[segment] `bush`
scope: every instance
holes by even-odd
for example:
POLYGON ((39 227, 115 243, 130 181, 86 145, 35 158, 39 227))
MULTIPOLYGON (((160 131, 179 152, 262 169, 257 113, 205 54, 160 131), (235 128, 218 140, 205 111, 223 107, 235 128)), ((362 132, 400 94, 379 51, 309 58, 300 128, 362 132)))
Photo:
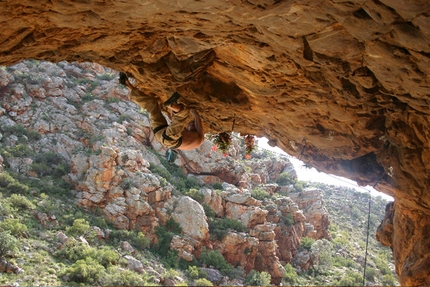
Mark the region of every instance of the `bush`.
POLYGON ((182 228, 180 227, 179 223, 175 222, 173 218, 172 217, 167 220, 165 225, 167 230, 176 234, 180 234, 182 232, 182 228))
POLYGON ((18 237, 28 230, 27 226, 21 223, 19 219, 15 219, 7 218, 2 222, 0 222, 0 230, 3 231, 9 231, 11 235, 18 237))
POLYGON ((215 211, 208 205, 206 204, 204 204, 202 205, 206 216, 211 219, 214 219, 216 215, 215 211))
POLYGON ((68 260, 72 262, 74 262, 78 260, 83 259, 87 257, 87 255, 91 253, 90 248, 89 246, 81 242, 73 241, 75 240, 70 240, 60 249, 55 252, 54 255, 59 258, 63 258, 68 260))
POLYGON ((162 257, 166 257, 169 250, 171 241, 174 235, 174 233, 169 231, 168 230, 165 226, 157 226, 155 230, 155 234, 157 235, 158 239, 158 243, 154 246, 153 251, 162 257))
POLYGON ((147 248, 149 247, 150 243, 150 239, 143 234, 143 232, 138 232, 136 236, 133 241, 133 245, 139 250, 142 251, 147 248))
POLYGON ((331 269, 333 264, 332 254, 332 250, 333 246, 331 242, 326 239, 319 239, 314 242, 311 246, 311 250, 314 264, 314 269, 320 272, 326 272, 326 271, 331 269))
POLYGON ((306 186, 306 182, 302 181, 298 181, 298 182, 294 184, 294 189, 299 192, 302 192, 305 186, 306 186))
POLYGON ((6 187, 10 184, 14 182, 15 182, 15 180, 12 176, 5 172, 1 172, 3 173, 0 173, 0 188, 6 187))
POLYGON ((366 280, 373 282, 375 282, 375 277, 376 277, 378 272, 377 271, 376 269, 372 268, 367 268, 366 271, 366 280))
POLYGON ((304 237, 301 239, 300 246, 302 248, 310 251, 311 249, 312 244, 316 241, 315 240, 311 238, 305 237, 304 237))
POLYGON ((223 275, 227 275, 228 276, 233 269, 234 269, 232 265, 228 263, 218 250, 212 250, 208 251, 204 250, 201 254, 200 259, 200 264, 208 266, 214 266, 214 268, 218 269, 223 275))
POLYGON ((213 286, 212 282, 204 278, 199 278, 201 279, 197 279, 194 284, 194 286, 213 286))
POLYGON ((294 219, 292 214, 290 214, 292 213, 288 214, 282 218, 283 222, 286 226, 290 226, 294 224, 294 219))
POLYGON ((228 218, 221 218, 219 219, 210 219, 209 222, 209 230, 212 238, 220 241, 227 235, 229 230, 235 230, 239 232, 244 232, 247 230, 246 228, 240 221, 228 218))
POLYGON ((275 182, 279 185, 282 186, 287 186, 294 183, 295 181, 290 178, 290 174, 286 172, 282 172, 276 180, 275 182))
POLYGON ((48 153, 39 154, 35 157, 34 161, 31 167, 39 176, 46 176, 51 175, 58 178, 70 172, 71 168, 70 164, 60 155, 56 153, 52 152, 46 152, 48 153))
POLYGON ((26 197, 18 194, 12 194, 7 200, 10 202, 11 206, 22 210, 32 210, 36 208, 34 204, 26 197))
POLYGON ((9 254, 14 255, 17 251, 18 253, 18 240, 12 235, 11 235, 10 231, 0 231, 0 257, 4 257, 9 254))
POLYGON ((222 184, 219 182, 217 182, 212 185, 213 189, 218 190, 222 190, 223 188, 222 184))
POLYGON ((358 273, 359 272, 349 271, 349 269, 340 281, 339 279, 338 285, 341 286, 360 286, 362 283, 362 274, 358 273))
POLYGON ((143 276, 134 272, 130 270, 124 269, 119 269, 118 267, 112 266, 108 268, 107 272, 107 276, 103 283, 105 283, 102 285, 111 286, 147 286, 149 285, 143 277, 143 276))
POLYGON ((70 280, 78 283, 82 283, 90 285, 100 285, 102 280, 106 275, 104 267, 95 260, 91 258, 82 259, 77 261, 64 271, 63 275, 67 276, 70 280))
POLYGON ((90 230, 90 226, 88 222, 84 219, 75 219, 72 226, 67 228, 66 229, 66 233, 71 236, 79 236, 84 235, 90 230))
POLYGON ((200 203, 202 203, 204 199, 204 195, 197 190, 197 189, 192 188, 185 192, 185 195, 190 197, 200 203))
POLYGON ((392 286, 396 285, 396 280, 393 274, 392 273, 390 274, 386 274, 382 276, 382 278, 381 282, 383 286, 392 286))
POLYGON ((243 285, 258 286, 269 286, 270 284, 271 279, 271 275, 268 273, 264 271, 263 272, 259 272, 254 270, 251 270, 251 271, 246 277, 243 283, 245 284, 243 285))
POLYGON ((186 272, 190 279, 194 280, 198 279, 202 279, 202 278, 206 279, 208 278, 208 274, 204 271, 198 267, 196 266, 189 266, 186 272))
POLYGON ((256 199, 261 200, 263 200, 270 197, 270 194, 266 191, 262 189, 258 188, 254 190, 253 190, 251 195, 256 199))
POLYGON ((286 272, 285 273, 282 282, 284 286, 288 286, 297 285, 298 281, 298 276, 294 267, 289 263, 284 266, 286 272))

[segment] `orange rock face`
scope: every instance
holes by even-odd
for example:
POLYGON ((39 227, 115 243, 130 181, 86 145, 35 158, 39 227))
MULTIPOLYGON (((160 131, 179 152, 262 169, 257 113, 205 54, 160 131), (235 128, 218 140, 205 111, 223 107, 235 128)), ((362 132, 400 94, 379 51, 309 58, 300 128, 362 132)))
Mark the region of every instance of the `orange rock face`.
MULTIPOLYGON (((320 170, 354 179, 361 184, 369 184, 396 198, 392 243, 401 284, 426 282, 430 265, 428 258, 430 248, 424 233, 430 206, 429 186, 430 178, 430 77, 430 40, 429 2, 425 0, 402 1, 394 0, 345 2, 322 0, 309 5, 309 1, 224 1, 210 0, 183 2, 161 0, 144 3, 137 1, 50 2, 5 0, 0 11, 0 65, 7 65, 29 58, 58 62, 62 60, 95 62, 123 71, 136 78, 141 89, 164 100, 175 91, 179 91, 189 106, 195 107, 203 116, 205 129, 214 133, 231 130, 233 121, 235 132, 265 136, 284 150, 320 170), (413 240, 406 236, 413 234, 413 240)), ((111 175, 107 172, 100 175, 100 188, 111 175)), ((42 89, 36 92, 44 97, 42 89)))

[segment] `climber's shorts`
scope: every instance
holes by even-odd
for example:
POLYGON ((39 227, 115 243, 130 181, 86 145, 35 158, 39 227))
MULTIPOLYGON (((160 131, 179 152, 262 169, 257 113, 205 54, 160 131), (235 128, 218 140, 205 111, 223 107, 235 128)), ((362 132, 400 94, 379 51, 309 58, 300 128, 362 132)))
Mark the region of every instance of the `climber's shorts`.
POLYGON ((171 137, 166 134, 166 131, 168 127, 167 125, 163 126, 160 126, 154 129, 153 132, 156 139, 161 143, 168 148, 175 149, 177 149, 182 143, 182 136, 178 137, 180 138, 175 139, 171 137))

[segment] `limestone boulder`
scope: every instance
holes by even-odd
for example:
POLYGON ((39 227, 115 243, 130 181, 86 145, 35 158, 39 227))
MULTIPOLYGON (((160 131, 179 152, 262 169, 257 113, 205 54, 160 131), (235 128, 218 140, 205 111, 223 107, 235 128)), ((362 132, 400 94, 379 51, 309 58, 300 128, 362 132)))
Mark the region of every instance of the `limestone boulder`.
POLYGON ((178 199, 175 207, 172 214, 172 218, 181 226, 183 233, 194 239, 201 241, 206 241, 209 237, 209 231, 208 227, 207 218, 205 214, 202 206, 196 201, 187 196, 183 196, 178 199))

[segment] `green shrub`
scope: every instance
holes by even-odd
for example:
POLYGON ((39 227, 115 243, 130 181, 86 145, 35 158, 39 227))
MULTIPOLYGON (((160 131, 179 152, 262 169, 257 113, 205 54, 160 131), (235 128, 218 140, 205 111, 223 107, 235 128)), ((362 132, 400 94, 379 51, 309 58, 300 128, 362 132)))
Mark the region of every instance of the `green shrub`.
POLYGON ((375 277, 376 279, 377 273, 378 273, 376 269, 372 268, 367 268, 366 271, 366 280, 373 282, 375 282, 375 277))
POLYGON ((253 190, 251 194, 253 198, 260 200, 264 200, 268 198, 270 198, 270 194, 266 191, 262 189, 258 188, 254 190, 253 190))
POLYGON ((304 237, 301 239, 300 246, 302 248, 310 251, 311 249, 312 244, 316 241, 315 240, 311 238, 305 237, 304 237))
POLYGON ((213 286, 212 282, 207 279, 203 278, 199 278, 201 279, 197 279, 193 285, 194 286, 213 286))
POLYGON ((119 259, 119 256, 117 252, 109 247, 107 246, 103 246, 103 247, 99 249, 93 248, 89 248, 86 252, 85 257, 90 257, 96 260, 102 265, 106 267, 110 266, 112 263, 114 266, 119 259))
POLYGON ((78 283, 83 283, 89 285, 100 285, 101 281, 106 275, 105 268, 99 263, 95 260, 91 258, 87 257, 87 258, 79 260, 74 263, 68 268, 64 271, 63 275, 68 276, 69 280, 78 283))
POLYGON ((29 140, 29 142, 34 142, 41 139, 42 137, 42 135, 38 132, 34 130, 29 130, 27 136, 29 140))
POLYGON ((212 185, 213 189, 218 190, 222 190, 223 188, 222 183, 218 182, 217 182, 212 185))
POLYGON ((216 215, 215 211, 208 205, 206 204, 204 204, 202 205, 206 216, 211 219, 214 219, 216 215))
POLYGON ((382 278, 381 282, 383 286, 395 286, 396 284, 396 280, 393 274, 392 273, 390 274, 386 274, 382 276, 382 278))
POLYGON ((58 178, 70 172, 71 168, 70 164, 60 155, 56 153, 52 152, 46 152, 48 153, 39 154, 35 157, 34 161, 31 167, 39 176, 46 176, 51 175, 58 178))
POLYGON ((25 210, 32 210, 36 208, 34 204, 26 197, 18 194, 12 194, 7 200, 11 205, 12 206, 18 209, 25 210))
POLYGON ((84 219, 80 218, 76 219, 75 219, 72 226, 67 228, 66 229, 66 233, 71 236, 79 236, 84 235, 90 230, 90 226, 88 222, 84 219))
POLYGON ((96 74, 96 78, 100 80, 109 81, 113 80, 116 76, 114 73, 103 73, 105 74, 97 75, 96 74))
POLYGON ((149 286, 148 282, 147 282, 143 276, 137 273, 130 270, 119 268, 115 266, 112 266, 107 269, 107 276, 104 281, 102 285, 109 286, 149 286))
POLYGON ((41 139, 41 134, 38 132, 34 130, 28 130, 22 125, 18 124, 16 125, 10 126, 6 126, 2 127, 3 133, 3 138, 7 138, 11 135, 15 135, 19 140, 19 142, 24 143, 26 142, 22 140, 25 135, 28 139, 28 141, 33 142, 41 139))
POLYGON ((285 273, 282 282, 284 287, 285 286, 290 286, 297 285, 298 281, 298 276, 294 267, 289 263, 284 266, 286 272, 285 273))
POLYGON ((182 232, 182 228, 181 228, 179 223, 177 223, 172 217, 167 220, 165 225, 167 230, 176 234, 180 234, 182 232))
POLYGON ((93 101, 95 99, 94 95, 91 94, 91 93, 88 93, 84 94, 81 98, 81 99, 84 103, 85 102, 93 101))
POLYGON ((157 174, 162 177, 166 179, 167 181, 171 182, 172 178, 172 176, 170 172, 166 169, 160 166, 156 165, 152 163, 150 163, 150 168, 149 168, 151 172, 157 174))
POLYGON ((228 218, 211 219, 210 217, 208 224, 209 226, 209 231, 212 238, 220 241, 228 234, 229 230, 235 230, 239 232, 244 232, 247 230, 246 228, 240 221, 228 218))
POLYGON ((319 239, 314 242, 311 246, 311 251, 314 258, 314 269, 318 271, 319 272, 325 272, 331 269, 333 264, 332 253, 333 244, 329 241, 328 240, 323 238, 324 239, 319 239))
POLYGON ((16 181, 12 183, 7 186, 7 191, 13 193, 27 193, 29 191, 29 187, 24 184, 21 183, 16 181))
POLYGON ((19 251, 18 246, 18 240, 12 235, 11 235, 10 231, 0 231, 0 257, 4 257, 9 254, 9 255, 13 255, 17 252, 19 251))
POLYGON ((185 192, 185 195, 190 197, 200 203, 202 203, 204 199, 204 195, 197 190, 197 189, 192 188, 185 192))
POLYGON ((0 175, 0 188, 6 187, 10 184, 16 181, 15 180, 11 175, 10 175, 6 172, 1 172, 0 175))
POLYGON ((346 273, 340 281, 339 279, 338 285, 341 286, 360 286, 362 283, 362 274, 359 273, 354 271, 347 270, 346 273))
POLYGON ((391 274, 391 271, 388 265, 388 263, 386 259, 384 258, 376 257, 373 259, 376 266, 381 272, 383 275, 390 274, 391 274))
POLYGON ((283 222, 286 226, 290 226, 294 224, 294 219, 292 214, 291 213, 289 214, 285 215, 287 216, 282 217, 283 222))
POLYGON ((130 231, 126 230, 115 229, 111 231, 109 235, 109 243, 113 244, 114 245, 118 244, 122 241, 127 240, 130 238, 130 231))
POLYGON ((91 253, 90 248, 88 245, 81 242, 73 241, 75 240, 71 240, 64 244, 61 249, 58 250, 53 254, 57 257, 62 259, 66 259, 72 262, 76 262, 78 260, 86 258, 89 253, 91 253))
POLYGON ((234 269, 232 265, 228 263, 218 250, 209 250, 211 251, 204 250, 201 254, 199 261, 200 261, 200 264, 208 266, 214 266, 214 268, 218 269, 223 275, 227 275, 228 276, 233 269, 234 269))
POLYGON ((290 178, 290 174, 286 172, 282 172, 276 180, 275 182, 279 185, 282 186, 287 186, 296 182, 290 178))
POLYGON ((203 278, 207 279, 208 278, 208 274, 203 270, 200 268, 196 266, 189 266, 186 272, 190 279, 194 280, 203 278))
POLYGON ((9 159, 14 158, 31 158, 35 154, 34 153, 27 145, 23 144, 18 144, 12 147, 2 148, 0 146, 0 154, 3 158, 4 160, 4 164, 6 167, 10 167, 9 164, 9 159))
POLYGON ((306 182, 302 181, 298 181, 298 182, 294 184, 294 189, 299 192, 302 192, 305 186, 306 186, 306 182))
POLYGON ((163 264, 167 267, 169 268, 178 269, 179 267, 179 261, 178 252, 179 251, 170 249, 169 251, 168 249, 166 256, 165 255, 162 259, 163 264))
POLYGON ((11 218, 7 218, 0 222, 0 230, 3 231, 9 231, 13 236, 17 237, 28 231, 28 230, 27 226, 21 223, 19 219, 11 218))
POLYGON ((150 243, 150 239, 143 234, 143 232, 138 232, 136 236, 133 241, 133 245, 139 250, 142 251, 147 248, 149 247, 150 243))
POLYGON ((243 285, 258 286, 269 286, 270 284, 271 279, 271 275, 268 273, 264 271, 263 272, 259 272, 254 270, 251 270, 251 271, 246 277, 243 283, 245 284, 243 285))
POLYGON ((171 241, 174 235, 174 233, 169 231, 165 226, 157 226, 155 230, 155 234, 157 235, 158 239, 158 243, 154 246, 153 251, 162 257, 166 257, 169 250, 171 241))

